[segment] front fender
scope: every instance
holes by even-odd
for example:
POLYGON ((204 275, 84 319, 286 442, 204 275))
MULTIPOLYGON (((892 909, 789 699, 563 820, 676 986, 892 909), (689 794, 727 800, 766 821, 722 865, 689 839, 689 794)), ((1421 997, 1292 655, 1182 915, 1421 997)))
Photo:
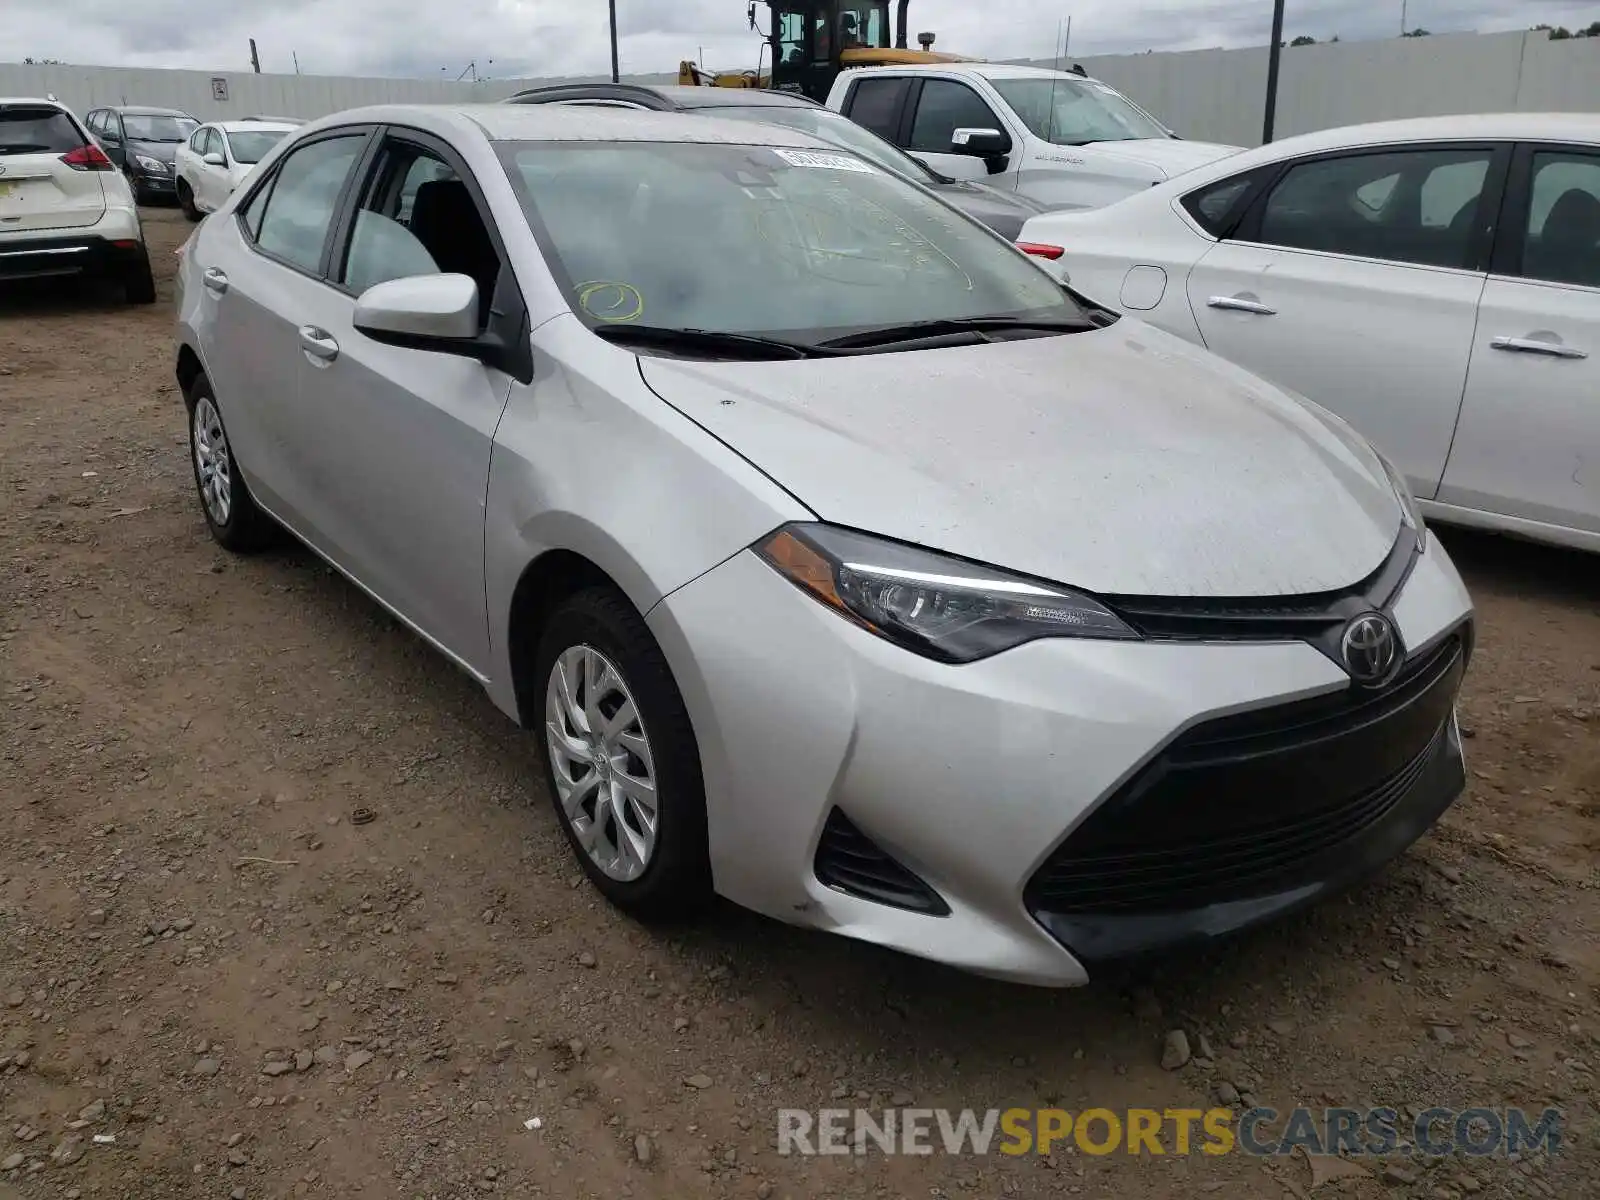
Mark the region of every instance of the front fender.
POLYGON ((666 596, 787 521, 809 519, 814 515, 762 473, 647 388, 634 354, 596 339, 576 316, 550 320, 533 335, 535 375, 531 385, 514 384, 494 445, 487 488, 485 522, 485 591, 491 651, 489 693, 501 710, 518 717, 510 634, 517 586, 527 568, 547 553, 559 550, 579 555, 603 571, 643 615, 666 596))

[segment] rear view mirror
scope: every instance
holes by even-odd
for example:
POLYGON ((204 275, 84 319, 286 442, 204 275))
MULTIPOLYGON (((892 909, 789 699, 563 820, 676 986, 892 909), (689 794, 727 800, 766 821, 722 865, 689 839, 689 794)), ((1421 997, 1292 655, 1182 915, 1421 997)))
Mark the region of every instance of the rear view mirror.
POLYGON ((202 161, 207 165, 216 166, 221 166, 225 165, 225 160, 222 154, 218 152, 213 151, 205 154, 202 161))
POLYGON ((475 280, 464 274, 446 273, 405 277, 378 283, 362 293, 357 302, 352 322, 355 329, 376 341, 413 348, 477 356, 479 292, 475 280))
POLYGON ((991 128, 964 128, 954 129, 951 139, 951 152, 983 158, 999 157, 1009 154, 1013 148, 1010 136, 1002 130, 991 128))

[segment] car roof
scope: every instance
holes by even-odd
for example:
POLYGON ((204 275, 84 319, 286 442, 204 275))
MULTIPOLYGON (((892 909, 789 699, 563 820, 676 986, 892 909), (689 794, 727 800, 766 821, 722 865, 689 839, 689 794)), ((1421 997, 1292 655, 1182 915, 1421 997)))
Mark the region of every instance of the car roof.
POLYGON ((1063 70, 1058 70, 1027 65, 983 62, 954 62, 950 63, 927 63, 897 64, 874 67, 856 68, 857 72, 881 72, 950 73, 974 75, 990 80, 1043 78, 1071 81, 1089 79, 1093 77, 1063 70))
POLYGON ((272 132, 277 131, 287 132, 299 127, 297 123, 260 119, 231 119, 208 122, 209 125, 229 133, 235 132, 264 131, 272 132))
POLYGON ((120 114, 129 115, 175 116, 189 118, 192 115, 180 109, 148 106, 130 105, 111 105, 103 107, 120 114))
POLYGON ((1600 113, 1491 113, 1404 119, 1340 127, 1289 137, 1238 156, 1240 162, 1247 155, 1266 161, 1287 155, 1396 142, 1475 140, 1541 140, 1600 142, 1600 113))
POLYGON ((815 108, 824 107, 808 97, 792 93, 762 89, 682 86, 665 86, 656 89, 684 108, 765 107, 815 108))
POLYGON ((570 99, 612 99, 679 109, 731 107, 824 107, 808 97, 774 90, 680 85, 653 85, 599 82, 590 84, 563 84, 527 89, 510 98, 509 103, 556 103, 570 99))
POLYGON ((778 126, 763 126, 754 134, 749 122, 681 113, 539 103, 529 104, 494 103, 473 105, 386 105, 345 111, 296 128, 306 135, 336 125, 386 123, 448 126, 460 132, 473 130, 491 140, 533 141, 667 142, 740 145, 761 144, 837 151, 837 147, 810 135, 778 126))
POLYGON ((60 101, 45 97, 15 96, 0 96, 0 107, 13 106, 45 106, 66 110, 67 106, 60 101))

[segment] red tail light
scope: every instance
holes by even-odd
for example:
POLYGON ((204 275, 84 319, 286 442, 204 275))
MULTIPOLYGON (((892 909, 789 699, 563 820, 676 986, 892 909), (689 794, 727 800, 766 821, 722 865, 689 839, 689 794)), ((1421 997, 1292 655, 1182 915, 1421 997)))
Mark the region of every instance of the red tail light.
POLYGON ((75 170, 104 171, 114 169, 114 165, 104 152, 97 144, 89 143, 61 156, 59 160, 75 170))
POLYGON ((1030 255, 1050 260, 1060 259, 1064 254, 1064 247, 1048 244, 1019 241, 1016 244, 1019 249, 1030 255))

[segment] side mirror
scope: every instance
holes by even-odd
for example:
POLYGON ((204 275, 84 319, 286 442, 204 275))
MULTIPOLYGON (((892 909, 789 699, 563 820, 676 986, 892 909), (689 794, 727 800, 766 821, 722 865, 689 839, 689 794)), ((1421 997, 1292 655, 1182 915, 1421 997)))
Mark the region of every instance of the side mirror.
POLYGON ((225 166, 225 161, 224 156, 218 152, 212 151, 205 154, 202 160, 204 164, 212 166, 225 166))
POLYGON ((478 289, 475 281, 468 275, 448 273, 405 277, 375 284, 358 298, 352 322, 356 330, 378 342, 410 348, 478 357, 483 353, 478 336, 478 289))
POLYGON ((964 128, 954 129, 951 139, 951 153, 983 158, 993 158, 1008 155, 1012 149, 1012 140, 1006 132, 993 128, 964 128))

